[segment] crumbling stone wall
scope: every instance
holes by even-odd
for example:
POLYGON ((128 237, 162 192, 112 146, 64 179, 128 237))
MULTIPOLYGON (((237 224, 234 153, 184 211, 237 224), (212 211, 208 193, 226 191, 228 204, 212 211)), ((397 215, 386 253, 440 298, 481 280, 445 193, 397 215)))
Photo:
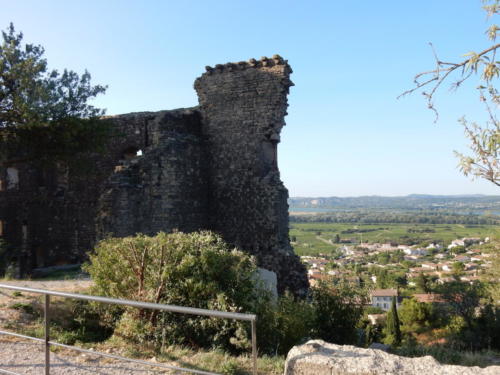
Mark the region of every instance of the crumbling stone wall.
POLYGON ((287 94, 292 83, 289 78, 291 67, 278 55, 271 59, 263 58, 259 61, 253 59, 247 62, 233 63, 206 68, 207 72, 195 81, 195 88, 198 94, 203 125, 202 131, 206 137, 209 154, 209 217, 211 229, 221 233, 226 240, 257 256, 260 266, 278 273, 278 288, 281 293, 286 287, 295 290, 308 288, 304 270, 291 248, 288 236, 288 193, 280 179, 277 161, 277 147, 287 108, 287 94))
POLYGON ((187 232, 204 229, 217 231, 229 242, 256 256, 259 266, 277 273, 279 292, 289 289, 299 294, 308 288, 305 270, 291 248, 288 237, 288 193, 280 179, 277 161, 277 146, 286 113, 291 68, 280 56, 207 68, 207 72, 195 81, 200 107, 168 111, 136 113, 107 117, 115 131, 105 154, 88 155, 90 170, 85 173, 63 164, 41 169, 33 163, 11 161, 0 167, 0 214, 1 234, 12 246, 19 275, 25 275, 35 268, 83 261, 96 240, 107 235, 124 236, 140 233, 152 234, 162 231, 178 230, 187 232))
POLYGON ((128 159, 121 158, 113 173, 105 183, 103 192, 99 199, 97 227, 99 238, 110 234, 120 237, 138 233, 153 234, 163 231, 179 230, 189 232, 207 228, 207 170, 204 144, 201 135, 201 125, 199 113, 196 109, 182 109, 178 110, 123 115, 113 118, 115 124, 127 124, 136 123, 147 135, 144 143, 127 146, 131 149, 140 149, 143 155, 128 159))

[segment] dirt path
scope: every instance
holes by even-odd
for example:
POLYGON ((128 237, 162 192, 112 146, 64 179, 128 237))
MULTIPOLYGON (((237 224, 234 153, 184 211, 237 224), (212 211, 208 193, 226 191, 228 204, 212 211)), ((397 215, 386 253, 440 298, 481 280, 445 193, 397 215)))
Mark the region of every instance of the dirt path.
MULTIPOLYGON (((72 292, 77 293, 82 290, 86 289, 92 285, 92 281, 89 279, 74 279, 70 280, 51 280, 47 281, 41 280, 42 281, 22 280, 12 280, 6 281, 0 280, 0 284, 12 285, 16 286, 32 288, 39 289, 43 289, 59 291, 66 292, 72 292)), ((9 301, 13 292, 12 290, 4 289, 0 288, 0 304, 5 303, 9 301)))
MULTIPOLYGON (((70 355, 58 353, 51 353, 51 369, 50 373, 56 375, 88 375, 92 374, 105 375, 114 375, 119 374, 128 375, 171 374, 176 373, 171 371, 156 369, 153 367, 121 361, 117 361, 88 354, 79 354, 75 352, 75 355, 70 355)), ((44 359, 45 357, 43 345, 38 343, 30 343, 5 339, 0 335, 0 370, 5 370, 25 375, 32 375, 44 373, 44 359)))
POLYGON ((320 236, 316 236, 316 240, 317 239, 325 243, 325 244, 332 245, 333 245, 330 241, 325 239, 320 236))
MULTIPOLYGON (((58 375, 114 374, 172 374, 176 372, 160 369, 150 366, 115 360, 95 355, 81 353, 74 351, 65 350, 55 353, 51 353, 51 374, 58 375)), ((5 370, 21 374, 44 374, 44 361, 45 357, 43 344, 14 338, 0 334, 0 370, 5 370)), ((0 284, 12 285, 33 288, 78 293, 92 285, 92 281, 87 279, 79 280, 58 280, 42 281, 20 280, 0 281, 0 284)), ((13 298, 12 294, 14 291, 0 288, 0 306, 4 306, 0 311, 0 327, 2 322, 7 322, 11 319, 18 319, 13 316, 20 313, 5 306, 15 301, 22 301, 26 298, 30 298, 31 294, 22 292, 24 297, 13 298)))

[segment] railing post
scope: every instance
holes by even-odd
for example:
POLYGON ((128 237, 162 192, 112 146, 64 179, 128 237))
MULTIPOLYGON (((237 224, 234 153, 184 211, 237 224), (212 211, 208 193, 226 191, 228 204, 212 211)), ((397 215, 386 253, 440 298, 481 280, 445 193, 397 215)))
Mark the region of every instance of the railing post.
POLYGON ((251 320, 252 340, 252 347, 253 367, 253 375, 257 375, 257 351, 256 332, 256 318, 255 318, 251 320))
POLYGON ((49 332, 50 328, 50 315, 49 311, 50 303, 50 295, 46 294, 45 293, 44 316, 44 322, 45 356, 45 375, 50 375, 50 342, 49 344, 50 336, 49 332))

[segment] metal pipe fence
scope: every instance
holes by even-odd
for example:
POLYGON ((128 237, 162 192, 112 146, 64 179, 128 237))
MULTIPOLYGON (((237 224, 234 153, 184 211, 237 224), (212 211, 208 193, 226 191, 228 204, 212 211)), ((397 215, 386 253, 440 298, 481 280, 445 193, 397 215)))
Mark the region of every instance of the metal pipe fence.
MULTIPOLYGON (((252 370, 253 375, 257 375, 257 356, 256 333, 256 324, 257 316, 254 314, 246 314, 220 311, 171 305, 142 302, 87 295, 62 292, 48 290, 14 286, 5 284, 0 284, 0 289, 6 289, 23 292, 44 295, 44 339, 19 334, 12 332, 0 330, 0 334, 36 341, 44 344, 45 356, 45 375, 50 375, 50 346, 65 348, 81 352, 124 361, 178 371, 186 372, 203 375, 221 375, 215 373, 194 369, 192 369, 128 358, 116 355, 76 347, 55 342, 50 340, 50 296, 69 298, 110 304, 180 313, 213 317, 217 318, 247 321, 251 322, 252 360, 252 370)), ((0 373, 14 375, 22 375, 6 370, 0 369, 0 373)))

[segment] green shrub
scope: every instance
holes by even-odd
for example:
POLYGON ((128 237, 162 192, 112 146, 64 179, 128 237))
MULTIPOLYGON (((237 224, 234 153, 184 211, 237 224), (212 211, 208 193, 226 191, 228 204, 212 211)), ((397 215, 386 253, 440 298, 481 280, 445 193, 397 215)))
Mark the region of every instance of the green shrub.
POLYGON ((423 303, 419 302, 413 298, 404 299, 398 311, 398 315, 402 324, 401 327, 402 332, 407 334, 412 333, 420 333, 424 331, 435 324, 437 321, 432 305, 428 303, 423 303))
MULTIPOLYGON (((253 259, 245 253, 229 247, 220 236, 210 232, 191 233, 187 234, 176 232, 171 234, 161 233, 153 237, 140 234, 134 237, 120 238, 110 238, 100 242, 90 257, 90 263, 83 267, 91 276, 95 284, 93 293, 110 297, 199 308, 236 312, 251 312, 260 309, 256 306, 269 300, 266 294, 256 290, 255 279, 256 266, 253 259)), ((143 343, 147 342, 157 347, 173 344, 179 344, 197 347, 209 347, 214 346, 234 350, 249 348, 249 324, 245 322, 183 314, 171 313, 131 308, 123 309, 114 307, 105 311, 108 323, 117 324, 115 333, 128 339, 143 343)))
POLYGON ((382 308, 374 306, 367 306, 364 308, 364 312, 366 315, 371 314, 384 314, 385 312, 382 308))
POLYGON ((400 346, 402 339, 402 334, 400 328, 400 324, 397 310, 396 301, 396 297, 393 297, 392 300, 391 308, 387 314, 385 326, 383 331, 384 335, 384 343, 391 346, 400 346))
POLYGON ((28 314, 32 315, 36 315, 36 312, 32 304, 28 303, 17 302, 9 306, 10 308, 21 311, 28 314))
POLYGON ((311 335, 315 319, 315 313, 312 304, 305 300, 296 299, 292 294, 286 293, 276 301, 268 304, 260 304, 256 312, 258 317, 257 326, 257 335, 259 351, 269 354, 276 355, 286 355, 293 346, 300 344, 307 340, 311 335))
POLYGON ((363 314, 363 309, 364 295, 361 291, 351 287, 346 284, 339 284, 334 287, 326 285, 325 283, 320 283, 318 287, 312 289, 312 304, 314 311, 314 316, 312 336, 332 343, 341 344, 354 344, 359 341, 356 326, 363 314))
MULTIPOLYGON (((257 285, 255 276, 257 268, 254 260, 249 255, 228 246, 218 235, 208 232, 186 234, 176 232, 171 234, 160 233, 153 237, 142 235, 118 239, 110 238, 99 243, 88 264, 83 267, 91 276, 95 284, 93 293, 110 297, 225 311, 255 313, 257 317, 257 336, 259 352, 269 354, 286 354, 292 346, 302 343, 309 338, 318 338, 341 344, 357 342, 356 325, 363 312, 361 300, 357 291, 345 285, 328 286, 324 285, 314 289, 308 299, 297 299, 287 293, 275 300, 257 285)), ((250 325, 246 322, 235 321, 190 315, 120 307, 106 305, 99 307, 102 321, 114 330, 114 336, 156 350, 178 344, 196 348, 220 348, 234 352, 250 349, 250 325)))

